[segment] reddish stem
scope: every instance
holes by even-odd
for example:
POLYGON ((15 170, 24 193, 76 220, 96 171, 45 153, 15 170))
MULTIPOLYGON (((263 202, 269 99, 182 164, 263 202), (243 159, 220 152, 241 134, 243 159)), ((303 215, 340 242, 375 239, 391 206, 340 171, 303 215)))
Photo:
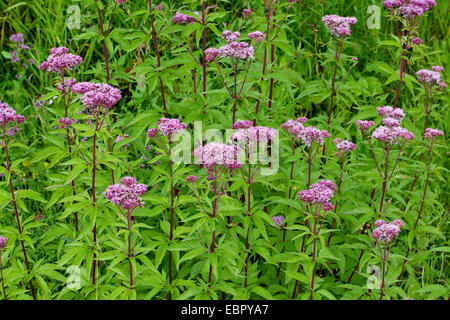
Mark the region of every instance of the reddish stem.
POLYGON ((2 250, 0 247, 0 278, 2 285, 2 291, 4 296, 4 300, 8 300, 5 289, 3 274, 2 257, 2 250))
POLYGON ((203 94, 205 101, 204 107, 203 105, 204 111, 202 112, 206 113, 206 80, 207 70, 206 72, 207 64, 205 51, 206 49, 206 16, 205 5, 205 1, 203 1, 202 4, 202 24, 203 28, 202 33, 202 60, 203 80, 203 94))
MULTIPOLYGON (((10 189, 12 200, 13 205, 19 233, 21 240, 20 240, 26 266, 28 275, 30 275, 30 268, 28 259, 23 239, 22 238, 22 229, 16 202, 14 190, 12 182, 12 175, 10 167, 8 149, 6 138, 6 129, 4 125, 3 129, 4 133, 4 147, 5 151, 6 163, 7 168, 6 168, 10 175, 9 180, 10 189)), ((33 283, 31 278, 29 282, 33 300, 37 300, 34 289, 33 283)))
POLYGON ((133 275, 132 263, 131 258, 131 218, 132 214, 131 211, 128 211, 127 219, 129 235, 128 236, 128 253, 129 265, 130 281, 130 285, 129 289, 132 290, 134 282, 133 275))
MULTIPOLYGON (((160 60, 160 54, 158 44, 156 31, 154 25, 154 19, 152 13, 152 1, 148 0, 148 5, 151 24, 152 30, 152 35, 154 46, 155 52, 157 59, 157 65, 158 69, 160 68, 161 65, 160 60)), ((166 117, 167 115, 167 109, 166 104, 165 93, 163 84, 161 76, 159 75, 160 87, 162 98, 163 108, 166 113, 166 117)), ((161 70, 157 70, 160 74, 161 70)))

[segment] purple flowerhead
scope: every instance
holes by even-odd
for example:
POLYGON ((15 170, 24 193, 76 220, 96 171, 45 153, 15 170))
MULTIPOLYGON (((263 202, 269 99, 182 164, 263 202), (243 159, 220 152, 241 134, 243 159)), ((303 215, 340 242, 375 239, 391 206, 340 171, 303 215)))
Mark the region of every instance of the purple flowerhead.
POLYGON ((175 118, 162 118, 158 121, 157 125, 160 131, 161 131, 161 135, 170 137, 175 134, 182 131, 186 130, 187 128, 186 124, 182 123, 182 122, 175 118))
POLYGON ((224 30, 222 34, 222 38, 227 42, 230 43, 235 42, 239 39, 240 35, 240 33, 238 32, 233 32, 229 30, 224 30))
POLYGON ((246 151, 246 153, 250 161, 257 149, 258 144, 266 144, 269 140, 273 140, 278 135, 278 131, 274 129, 269 127, 257 126, 252 126, 245 128, 245 127, 248 123, 241 122, 241 124, 244 128, 238 129, 233 133, 232 138, 233 141, 236 141, 239 146, 246 151))
POLYGON ((220 55, 220 51, 218 49, 214 48, 209 48, 205 50, 205 53, 207 62, 210 62, 214 60, 220 55))
POLYGON ((301 201, 312 204, 317 204, 322 205, 325 211, 330 211, 334 209, 334 207, 331 203, 330 199, 334 196, 335 186, 333 182, 329 180, 322 180, 312 185, 311 185, 309 189, 298 192, 299 197, 301 201))
POLYGON ((18 62, 20 61, 20 57, 19 59, 18 54, 16 50, 14 50, 10 53, 11 57, 11 63, 13 63, 13 64, 18 62))
POLYGON ((211 177, 213 171, 215 167, 227 167, 231 171, 240 168, 242 165, 238 158, 238 155, 241 150, 238 146, 234 145, 229 145, 221 143, 212 142, 202 146, 198 147, 193 151, 193 155, 200 165, 206 168, 211 177))
POLYGON ((69 128, 73 123, 73 121, 69 118, 61 118, 60 120, 59 118, 60 128, 62 129, 69 128))
POLYGON ((5 248, 7 244, 8 238, 1 236, 0 237, 0 249, 4 249, 5 248))
POLYGON ((417 72, 416 73, 419 82, 422 83, 426 83, 431 85, 440 83, 441 82, 441 78, 440 71, 435 71, 438 70, 443 70, 441 69, 436 69, 436 67, 433 67, 437 70, 432 70, 422 69, 417 72))
POLYGON ((72 86, 72 91, 81 94, 81 102, 89 109, 104 108, 108 109, 116 105, 121 98, 121 94, 120 90, 108 84, 104 83, 78 82, 72 86))
POLYGON ((143 207, 144 203, 141 198, 147 191, 147 186, 143 184, 138 184, 135 178, 129 177, 125 177, 121 179, 119 184, 115 184, 108 187, 103 194, 109 200, 115 205, 120 206, 124 209, 128 211, 133 209, 138 206, 143 207))
POLYGON ((252 125, 253 127, 253 122, 249 120, 238 120, 233 124, 232 129, 246 129, 251 127, 252 125))
POLYGON ((346 153, 347 151, 347 153, 352 151, 356 148, 356 144, 352 143, 351 141, 345 140, 341 141, 341 139, 338 138, 333 140, 334 144, 335 142, 336 148, 337 150, 346 153))
POLYGON ((364 132, 365 132, 371 127, 375 125, 376 124, 372 121, 359 120, 358 119, 356 123, 359 129, 360 130, 364 132))
POLYGON ((190 182, 194 183, 193 182, 197 181, 198 177, 197 179, 197 176, 193 175, 191 175, 187 177, 186 180, 186 181, 190 182))
POLYGON ((303 118, 294 119, 290 119, 286 122, 281 125, 281 128, 285 130, 294 140, 299 138, 300 131, 301 131, 305 128, 303 124, 307 122, 307 117, 301 117, 303 118))
POLYGON ((417 46, 421 45, 422 41, 421 38, 417 37, 416 37, 412 39, 412 43, 413 43, 417 46))
POLYGON ((58 47, 50 49, 50 54, 47 59, 47 61, 42 62, 39 68, 44 71, 48 72, 52 72, 60 74, 63 74, 66 69, 71 70, 77 66, 82 63, 83 59, 82 57, 69 53, 67 47, 58 47))
POLYGON ((246 8, 247 9, 243 9, 243 13, 244 17, 250 17, 252 15, 252 11, 251 10, 246 8))
POLYGON ((16 43, 22 43, 24 42, 24 38, 22 33, 16 33, 18 34, 14 34, 10 36, 9 40, 16 43))
MULTIPOLYGON (((225 58, 236 58, 244 60, 244 59, 248 59, 252 60, 254 57, 254 47, 245 42, 238 42, 234 41, 236 42, 231 42, 223 46, 219 49, 220 53, 220 57, 225 58)), ((230 36, 231 39, 234 36, 230 36)))
POLYGON ((375 241, 383 243, 385 245, 389 245, 398 235, 400 231, 400 228, 404 226, 403 222, 397 219, 398 220, 395 220, 391 223, 387 223, 383 220, 377 220, 375 223, 376 228, 374 229, 372 233, 372 238, 376 240, 375 241))
POLYGON ((6 103, 5 103, 0 100, 0 126, 6 128, 7 125, 11 123, 20 124, 21 124, 25 121, 25 117, 16 113, 16 111, 12 108, 6 103))
POLYGON ((281 215, 280 216, 276 216, 272 217, 273 222, 280 228, 282 225, 285 219, 285 217, 281 215))
MULTIPOLYGON (((189 23, 190 25, 198 21, 195 18, 177 11, 174 16, 173 15, 172 21, 174 24, 178 24, 180 25, 189 23)), ((198 13, 194 13, 197 15, 198 17, 198 13)))
POLYGON ((153 129, 149 129, 147 132, 147 136, 150 138, 153 138, 158 134, 159 130, 160 129, 155 128, 151 128, 153 129))
POLYGON ((343 38, 351 35, 351 31, 350 26, 355 24, 358 20, 354 17, 342 17, 335 15, 325 15, 322 19, 326 27, 332 35, 333 37, 338 38, 343 38))
POLYGON ((248 34, 249 39, 253 40, 254 39, 255 41, 260 43, 260 42, 264 41, 264 34, 262 32, 258 31, 254 31, 254 32, 248 34))
POLYGON ((432 139, 438 136, 443 136, 443 131, 435 129, 429 128, 428 127, 425 131, 424 137, 427 139, 432 139))

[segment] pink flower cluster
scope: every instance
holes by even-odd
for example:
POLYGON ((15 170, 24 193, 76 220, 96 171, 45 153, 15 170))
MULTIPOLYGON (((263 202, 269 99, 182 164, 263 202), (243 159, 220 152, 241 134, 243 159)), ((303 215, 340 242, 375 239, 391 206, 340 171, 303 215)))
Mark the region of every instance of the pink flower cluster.
POLYGON ((131 210, 138 206, 143 207, 144 203, 141 198, 147 191, 147 186, 143 184, 138 184, 136 179, 131 177, 125 177, 121 179, 119 184, 115 184, 108 187, 103 193, 106 198, 111 201, 114 205, 121 206, 126 210, 131 210))
POLYGON ((349 152, 353 151, 356 147, 356 144, 352 143, 351 141, 345 140, 341 141, 340 137, 333 140, 336 146, 336 149, 342 152, 349 152))
POLYGON ((232 42, 228 44, 223 46, 219 49, 220 55, 223 58, 230 58, 249 59, 253 59, 254 55, 254 48, 247 43, 245 42, 232 42))
POLYGON ((251 39, 251 40, 255 39, 255 41, 260 42, 264 41, 264 34, 262 32, 258 31, 254 31, 254 32, 248 34, 249 39, 251 39))
POLYGON ((404 226, 403 222, 400 220, 396 219, 391 223, 387 223, 383 220, 377 220, 375 223, 375 228, 372 233, 372 237, 377 241, 379 241, 385 244, 385 245, 390 244, 399 233, 400 232, 400 228, 404 226))
POLYGON ((209 48, 205 50, 206 59, 209 63, 210 62, 216 59, 220 54, 220 50, 215 48, 209 48))
POLYGON ((238 146, 234 145, 229 145, 221 143, 212 142, 197 148, 193 151, 194 158, 198 159, 199 163, 207 169, 210 174, 211 174, 215 166, 229 167, 230 171, 241 167, 242 165, 238 159, 238 154, 241 150, 238 146))
POLYGON ((243 9, 243 13, 244 17, 250 17, 252 15, 252 11, 249 9, 243 9))
POLYGON ((359 129, 360 130, 364 132, 365 132, 371 127, 375 125, 374 121, 359 120, 358 119, 356 123, 359 129))
POLYGON ((78 82, 72 86, 72 91, 81 94, 81 100, 84 105, 89 109, 94 109, 98 107, 104 107, 108 109, 117 104, 117 103, 121 98, 121 94, 120 90, 108 84, 104 83, 78 82))
POLYGON ((251 127, 239 129, 232 135, 232 139, 238 142, 243 145, 252 144, 258 142, 266 142, 272 139, 278 135, 278 131, 274 129, 269 127, 259 126, 251 126, 251 127))
POLYGON ((183 123, 177 119, 173 118, 162 118, 158 121, 157 125, 160 131, 161 131, 161 135, 166 136, 171 136, 174 134, 187 129, 187 125, 183 123))
POLYGON ((272 217, 273 222, 279 227, 281 227, 285 219, 285 217, 280 215, 281 216, 276 216, 272 217))
POLYGON ((9 40, 16 43, 23 43, 24 41, 24 37, 22 33, 16 33, 18 34, 14 34, 10 36, 9 40))
MULTIPOLYGON (((119 135, 117 135, 115 141, 115 143, 117 143, 123 140, 123 137, 119 135)), ((124 138, 128 138, 131 136, 128 134, 124 134, 124 138)), ((124 145, 127 146, 129 146, 129 144, 124 145)))
POLYGON ((387 0, 382 3, 387 9, 394 13, 396 9, 398 13, 405 18, 414 18, 418 16, 422 16, 426 11, 437 5, 435 0, 387 0))
POLYGON ((350 26, 355 24, 358 20, 354 17, 343 17, 335 15, 325 15, 322 19, 326 27, 332 35, 333 37, 337 38, 349 36, 351 35, 351 31, 350 26))
POLYGON ((305 117, 300 117, 302 118, 292 119, 288 120, 287 122, 281 125, 281 128, 285 130, 296 140, 301 140, 306 146, 311 147, 312 143, 315 142, 321 145, 323 145, 325 138, 329 138, 331 136, 327 130, 321 130, 313 126, 307 127, 303 125, 309 120, 305 117))
POLYGON ((412 42, 413 43, 418 46, 421 45, 422 41, 422 39, 417 37, 416 37, 411 40, 412 42))
POLYGON ((147 135, 149 138, 153 138, 158 134, 159 130, 156 128, 151 128, 153 129, 149 129, 147 133, 147 135))
POLYGON ((251 127, 252 125, 253 127, 253 122, 249 120, 238 120, 233 124, 232 129, 246 129, 251 127))
POLYGON ((8 238, 1 236, 0 237, 0 249, 4 249, 6 246, 8 239, 8 238))
POLYGON ((382 106, 377 108, 377 112, 383 119, 383 125, 374 130, 372 137, 382 142, 389 144, 396 144, 399 139, 411 140, 415 138, 413 133, 404 128, 400 127, 401 122, 405 115, 402 109, 398 108, 393 108, 389 106, 382 106))
POLYGON ((59 118, 60 127, 61 129, 68 128, 73 124, 73 121, 69 118, 61 118, 60 120, 59 118))
POLYGON ((425 83, 430 85, 439 84, 441 90, 443 86, 446 87, 445 82, 441 81, 441 77, 440 72, 443 71, 443 68, 439 66, 434 66, 433 65, 432 70, 422 69, 417 72, 416 73, 419 82, 421 83, 425 83))
POLYGON ((428 127, 425 131, 424 136, 427 139, 433 139, 433 138, 438 136, 442 136, 444 135, 443 131, 435 129, 429 128, 428 127))
MULTIPOLYGON (((198 21, 195 18, 177 11, 174 16, 173 15, 172 22, 175 24, 179 24, 179 25, 188 23, 192 24, 198 21)), ((198 12, 195 12, 193 13, 199 17, 200 17, 198 12)))
POLYGON ((7 125, 14 122, 18 124, 22 124, 25 120, 25 117, 19 114, 16 114, 16 111, 12 108, 6 103, 5 103, 0 100, 0 126, 6 128, 7 125))
POLYGON ((223 46, 219 49, 219 53, 220 57, 224 58, 231 57, 229 58, 249 59, 253 59, 254 55, 254 48, 246 42, 237 42, 240 36, 240 32, 233 32, 229 30, 225 30, 222 34, 222 38, 226 40, 227 44, 223 46))
POLYGON ((38 68, 42 70, 48 72, 54 72, 59 74, 63 74, 65 69, 71 70, 75 67, 82 63, 83 59, 82 57, 69 53, 68 52, 68 48, 64 47, 60 47, 56 48, 53 48, 50 50, 50 54, 46 61, 42 62, 38 68))
POLYGON ((424 82, 432 84, 433 83, 439 83, 440 81, 440 73, 432 70, 422 69, 418 71, 417 70, 416 74, 420 83, 422 83, 424 82))
POLYGON ((321 180, 314 184, 309 187, 309 189, 298 192, 299 197, 301 201, 306 202, 310 204, 316 204, 323 205, 323 209, 326 211, 332 211, 334 208, 330 200, 334 195, 335 185, 332 181, 328 180, 321 180))
POLYGON ((191 175, 187 177, 186 180, 186 181, 190 182, 194 183, 193 182, 197 181, 198 177, 197 179, 197 176, 193 175, 191 175))

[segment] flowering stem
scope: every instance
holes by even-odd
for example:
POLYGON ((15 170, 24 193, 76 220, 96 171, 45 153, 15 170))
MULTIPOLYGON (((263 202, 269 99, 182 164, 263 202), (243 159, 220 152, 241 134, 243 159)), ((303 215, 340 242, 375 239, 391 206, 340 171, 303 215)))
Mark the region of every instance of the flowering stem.
MULTIPOLYGON (((347 283, 350 283, 358 267, 362 257, 364 253, 364 249, 362 249, 356 265, 355 266, 348 280, 347 279, 347 283)), ((365 231, 368 225, 368 223, 366 222, 361 230, 360 234, 364 234, 365 231)), ((375 188, 373 188, 372 191, 371 195, 371 199, 370 200, 372 201, 374 197, 375 193, 375 188)), ((370 204, 369 205, 370 207, 370 204)))
MULTIPOLYGON (((343 176, 343 168, 345 159, 343 158, 340 165, 340 176, 338 184, 337 193, 337 195, 340 195, 341 189, 342 180, 343 176)), ((328 248, 330 246, 331 240, 333 233, 334 232, 330 232, 330 233, 327 244, 328 248)), ((334 209, 334 214, 336 214, 338 205, 339 202, 337 200, 334 209)), ((333 229, 336 221, 333 216, 331 227, 331 229, 333 229)), ((322 266, 319 272, 319 274, 322 268, 322 266)))
MULTIPOLYGON (((425 137, 424 135, 427 127, 430 111, 429 105, 430 101, 430 94, 429 90, 425 87, 426 98, 425 109, 425 115, 424 126, 422 140, 423 142, 425 137)), ((412 184, 410 188, 410 195, 414 189, 416 183, 418 179, 418 175, 416 171, 414 177, 412 184)), ((409 196, 405 203, 403 210, 405 213, 408 204, 411 198, 411 196, 409 196)), ((422 161, 423 156, 422 152, 419 157, 419 162, 422 161)))
MULTIPOLYGON (((24 242, 22 238, 22 229, 16 202, 14 190, 12 182, 12 175, 9 161, 8 148, 6 138, 6 129, 4 125, 3 129, 4 133, 4 145, 6 161, 6 168, 10 176, 9 177, 10 192, 11 192, 13 206, 18 227, 19 234, 21 239, 20 240, 26 266, 28 275, 30 275, 30 268, 24 242)), ((33 300, 37 300, 36 297, 32 280, 30 278, 29 282, 33 300)))
MULTIPOLYGON (((154 25, 154 21, 152 11, 152 1, 148 0, 148 5, 151 24, 152 30, 152 35, 157 62, 157 66, 158 68, 159 69, 161 65, 160 60, 160 54, 158 44, 156 31, 154 25)), ((164 112, 168 112, 167 111, 164 88, 161 76, 159 76, 160 86, 162 98, 162 100, 164 112)), ((158 70, 158 74, 159 72, 160 74, 161 70, 158 70)))
POLYGON ((128 239, 128 253, 129 265, 130 281, 130 285, 129 289, 131 290, 133 287, 134 281, 133 277, 133 273, 131 257, 131 220, 132 214, 131 210, 128 210, 127 220, 128 226, 128 232, 129 230, 128 239))
MULTIPOLYGON (((265 10, 266 12, 267 29, 266 30, 266 39, 264 49, 264 55, 262 71, 260 79, 260 82, 265 81, 264 77, 266 69, 267 63, 267 50, 269 43, 269 36, 271 21, 272 11, 270 7, 270 3, 268 7, 266 2, 265 4, 266 8, 265 10)), ((258 98, 256 105, 255 112, 256 116, 258 114, 260 102, 260 98, 258 98)), ((259 88, 259 92, 260 96, 262 93, 262 89, 260 84, 259 88)), ((254 125, 256 125, 256 117, 254 120, 254 125)))
MULTIPOLYGON (((96 169, 96 149, 97 127, 97 123, 98 119, 96 119, 96 126, 93 137, 93 157, 92 164, 93 168, 92 175, 92 202, 95 209, 96 198, 95 191, 96 169)), ((96 252, 94 249, 93 263, 92 284, 96 285, 96 275, 97 263, 96 259, 97 255, 96 256, 96 252)), ((93 230, 93 241, 95 247, 97 245, 97 242, 96 223, 95 223, 92 232, 93 230)))
MULTIPOLYGON (((214 180, 215 181, 213 191, 214 195, 213 208, 211 219, 214 220, 217 214, 218 205, 220 198, 220 196, 224 193, 229 181, 230 175, 231 177, 231 172, 229 172, 229 176, 224 186, 223 184, 224 189, 222 193, 222 182, 219 187, 218 181, 221 177, 225 170, 224 166, 219 177, 219 174, 217 170, 214 180)), ((211 245, 210 254, 214 254, 215 250, 215 238, 216 234, 215 225, 214 223, 214 228, 212 232, 212 240, 211 245)), ((211 287, 212 283, 212 262, 210 262, 209 272, 208 279, 209 287, 211 287)))
POLYGON ((309 300, 312 300, 314 289, 315 272, 316 256, 316 249, 317 231, 317 216, 314 216, 314 233, 313 250, 313 266, 312 275, 311 288, 309 300))
MULTIPOLYGON (((107 51, 106 42, 105 38, 103 38, 102 42, 103 44, 104 53, 104 57, 106 69, 107 80, 109 83, 110 79, 110 72, 109 68, 108 55, 107 51)), ((99 7, 97 5, 97 11, 99 19, 100 32, 102 36, 105 37, 103 22, 101 12, 99 7)), ((98 0, 95 0, 96 3, 98 3, 98 0)))
MULTIPOLYGON (((294 162, 295 164, 294 159, 291 164, 290 178, 290 182, 292 182, 293 176, 294 166, 294 162)), ((292 151, 292 155, 295 156, 295 151, 296 147, 295 142, 293 142, 292 151)), ((291 199, 292 185, 289 188, 289 199, 291 199)))
MULTIPOLYGON (((282 240, 283 246, 281 252, 282 253, 284 252, 285 246, 286 233, 287 229, 285 228, 283 228, 283 236, 282 240)), ((280 262, 278 267, 277 274, 277 279, 278 279, 280 274, 282 263, 280 262)))
POLYGON ((334 101, 334 97, 336 94, 335 86, 337 71, 338 64, 340 57, 340 51, 342 48, 343 44, 344 43, 337 40, 335 46, 335 61, 334 72, 332 82, 332 89, 330 103, 329 114, 327 123, 329 128, 329 126, 331 121, 331 117, 333 109, 334 101))
POLYGON ((234 89, 233 102, 234 100, 233 109, 233 114, 232 123, 235 124, 236 113, 237 97, 237 72, 239 60, 238 59, 240 58, 236 58, 236 61, 234 61, 233 69, 234 77, 234 89))
POLYGON ((202 112, 206 113, 206 77, 207 73, 206 69, 207 65, 205 50, 206 50, 206 13, 205 9, 206 1, 203 1, 202 4, 202 34, 202 60, 203 80, 203 95, 205 102, 204 107, 203 105, 204 111, 202 112))
MULTIPOLYGON (((421 203, 417 218, 415 222, 414 227, 413 229, 416 230, 419 221, 422 213, 425 201, 427 190, 428 185, 431 171, 431 160, 433 144, 433 140, 432 140, 429 146, 429 151, 428 164, 427 175, 425 183, 424 191, 422 197, 421 203)), ((408 247, 405 257, 404 264, 403 262, 402 270, 398 278, 399 279, 400 279, 403 273, 406 262, 410 252, 410 248, 408 247)))
MULTIPOLYGON (((401 87, 405 71, 406 61, 405 57, 409 46, 409 41, 411 33, 410 29, 409 31, 408 29, 407 35, 407 39, 406 43, 402 46, 402 50, 401 55, 399 80, 394 101, 394 108, 398 107, 397 106, 399 94, 401 87)), ((398 39, 401 41, 401 38, 398 39)))
POLYGON ((389 250, 389 248, 385 246, 384 251, 381 257, 382 259, 382 282, 381 286, 380 299, 378 300, 382 300, 383 298, 384 289, 385 279, 385 269, 387 257, 389 250))
MULTIPOLYGON (((308 189, 311 184, 311 163, 312 159, 311 155, 312 151, 310 146, 308 156, 308 183, 307 185, 308 189)), ((298 280, 296 279, 292 296, 292 299, 294 299, 296 294, 298 284, 298 280)), ((302 241, 302 245, 300 251, 303 252, 305 243, 306 241, 306 233, 303 237, 302 241)), ((301 272, 300 271, 302 265, 300 264, 297 272, 301 272)), ((305 226, 307 225, 307 221, 305 221, 305 226)))
MULTIPOLYGON (((65 81, 64 75, 65 74, 61 73, 63 88, 63 93, 65 112, 65 117, 68 118, 68 108, 66 98, 66 94, 67 96, 65 81)), ((71 160, 71 146, 70 129, 68 125, 66 129, 67 133, 67 141, 68 147, 69 157, 71 160)), ((75 216, 75 227, 77 234, 78 232, 78 213, 76 210, 74 214, 75 216)), ((73 195, 76 196, 75 185, 74 179, 73 178, 71 182, 73 193, 73 195)), ((73 169, 73 165, 70 165, 70 171, 74 170, 73 169)))
MULTIPOLYGON (((170 173, 171 185, 170 206, 170 228, 169 241, 171 245, 173 238, 173 226, 174 210, 173 206, 174 202, 174 195, 173 174, 173 169, 172 156, 171 158, 172 152, 172 142, 170 138, 169 139, 169 157, 170 173)), ((169 250, 169 285, 172 285, 172 252, 173 251, 169 250)), ((172 295, 170 289, 169 291, 169 300, 171 300, 172 299, 172 295)))
MULTIPOLYGON (((251 162, 248 156, 249 161, 248 170, 248 185, 249 183, 247 194, 247 216, 251 218, 251 190, 252 180, 253 180, 251 176, 251 162)), ((247 253, 245 261, 245 271, 244 288, 247 288, 248 272, 248 261, 250 254, 249 246, 249 242, 250 224, 249 224, 246 235, 246 251, 247 253)))
POLYGON ((388 144, 386 147, 386 159, 385 168, 384 179, 382 189, 382 194, 380 202, 379 214, 379 218, 381 215, 383 210, 383 206, 386 193, 386 190, 388 178, 388 166, 390 150, 390 146, 388 144))
MULTIPOLYGON (((274 84, 274 78, 270 78, 269 96, 268 101, 268 111, 269 113, 272 105, 273 92, 274 84)), ((271 66, 273 66, 274 62, 275 47, 272 43, 271 48, 271 66)))
POLYGON ((3 274, 2 257, 2 249, 0 249, 0 277, 2 285, 2 289, 4 297, 4 300, 8 300, 5 289, 3 274))

